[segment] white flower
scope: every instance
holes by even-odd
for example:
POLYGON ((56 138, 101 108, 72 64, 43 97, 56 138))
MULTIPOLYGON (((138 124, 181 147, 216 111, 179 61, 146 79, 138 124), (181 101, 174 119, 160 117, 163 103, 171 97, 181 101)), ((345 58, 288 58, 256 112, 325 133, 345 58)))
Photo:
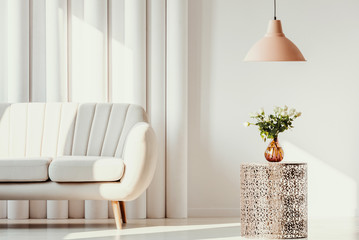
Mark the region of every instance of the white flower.
POLYGON ((252 118, 259 116, 258 115, 258 113, 251 113, 248 115, 252 118))
POLYGON ((301 112, 297 112, 299 113, 296 113, 295 117, 299 117, 303 114, 301 112))
POLYGON ((286 104, 283 109, 285 111, 289 110, 288 109, 288 106, 286 104))
POLYGON ((245 122, 242 124, 246 127, 249 127, 250 125, 250 123, 249 122, 245 122))
POLYGON ((288 114, 287 110, 284 110, 284 107, 280 113, 280 115, 284 116, 288 116, 288 114))
POLYGON ((264 113, 264 108, 260 108, 259 110, 259 114, 264 114, 265 112, 264 113))
POLYGON ((280 110, 281 109, 277 106, 275 106, 274 109, 274 113, 278 113, 280 110))
POLYGON ((267 116, 265 116, 264 119, 264 121, 269 121, 269 117, 267 116))
POLYGON ((289 110, 289 116, 294 116, 296 114, 296 110, 292 108, 292 109, 289 110))

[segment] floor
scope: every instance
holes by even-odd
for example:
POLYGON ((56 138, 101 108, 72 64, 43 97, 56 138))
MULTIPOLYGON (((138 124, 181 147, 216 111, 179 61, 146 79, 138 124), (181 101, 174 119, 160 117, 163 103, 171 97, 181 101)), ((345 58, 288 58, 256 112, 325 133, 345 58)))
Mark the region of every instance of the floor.
MULTIPOLYGON (((236 239, 243 240, 247 238, 240 237, 240 226, 238 218, 191 218, 189 219, 163 219, 131 220, 119 231, 115 230, 114 220, 10 220, 0 220, 0 240, 15 240, 19 239, 24 240, 63 240, 80 240, 84 239, 97 240, 137 240, 141 239, 150 240, 160 240, 164 239, 177 240, 181 239, 200 240, 232 240, 236 239)), ((359 240, 359 219, 343 219, 321 220, 309 220, 309 235, 308 240, 359 240)))

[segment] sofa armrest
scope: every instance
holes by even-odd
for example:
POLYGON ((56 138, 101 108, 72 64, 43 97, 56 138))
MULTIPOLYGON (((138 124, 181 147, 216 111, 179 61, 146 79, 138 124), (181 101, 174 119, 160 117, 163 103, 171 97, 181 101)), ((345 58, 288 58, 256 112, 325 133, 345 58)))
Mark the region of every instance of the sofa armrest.
POLYGON ((130 131, 126 139, 124 147, 123 158, 125 165, 125 172, 121 180, 122 189, 126 189, 127 193, 126 202, 137 198, 145 191, 151 182, 156 168, 157 160, 157 142, 155 134, 152 128, 148 123, 140 122, 135 125, 130 131))

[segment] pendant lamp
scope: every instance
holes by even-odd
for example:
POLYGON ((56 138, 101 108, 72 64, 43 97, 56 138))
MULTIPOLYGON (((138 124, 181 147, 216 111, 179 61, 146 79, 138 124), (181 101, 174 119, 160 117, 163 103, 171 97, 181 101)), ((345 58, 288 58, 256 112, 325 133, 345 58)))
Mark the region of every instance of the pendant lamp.
POLYGON ((264 37, 260 40, 250 49, 245 58, 244 61, 306 61, 302 54, 295 44, 287 38, 285 36, 282 29, 281 21, 276 19, 276 0, 274 0, 274 20, 270 20, 268 27, 267 32, 264 37))

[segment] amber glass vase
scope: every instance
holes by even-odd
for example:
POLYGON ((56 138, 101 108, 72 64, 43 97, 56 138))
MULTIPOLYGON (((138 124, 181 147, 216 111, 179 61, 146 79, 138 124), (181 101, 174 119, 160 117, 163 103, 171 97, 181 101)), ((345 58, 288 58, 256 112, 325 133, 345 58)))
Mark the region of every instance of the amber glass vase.
POLYGON ((278 141, 278 138, 274 138, 270 143, 267 148, 265 152, 265 158, 270 162, 278 162, 282 161, 284 156, 284 152, 278 141))

